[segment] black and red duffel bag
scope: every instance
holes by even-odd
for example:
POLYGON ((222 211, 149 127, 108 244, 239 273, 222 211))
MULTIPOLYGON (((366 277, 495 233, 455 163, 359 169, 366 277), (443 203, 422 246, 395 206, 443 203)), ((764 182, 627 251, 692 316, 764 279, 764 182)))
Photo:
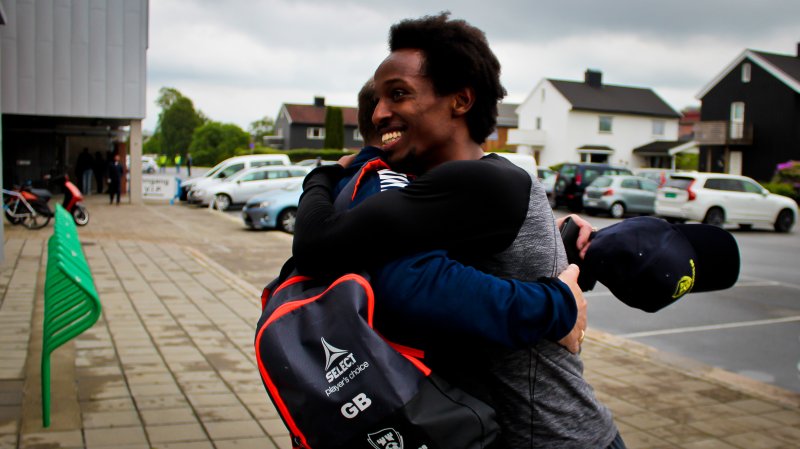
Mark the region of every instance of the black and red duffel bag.
POLYGON ((420 351, 387 342, 373 327, 374 295, 368 280, 363 275, 347 274, 331 282, 319 282, 295 274, 271 282, 262 295, 262 315, 258 323, 255 345, 258 367, 268 393, 290 432, 293 445, 298 448, 405 449, 485 448, 497 438, 499 430, 491 407, 436 377, 420 360, 423 355, 420 351))

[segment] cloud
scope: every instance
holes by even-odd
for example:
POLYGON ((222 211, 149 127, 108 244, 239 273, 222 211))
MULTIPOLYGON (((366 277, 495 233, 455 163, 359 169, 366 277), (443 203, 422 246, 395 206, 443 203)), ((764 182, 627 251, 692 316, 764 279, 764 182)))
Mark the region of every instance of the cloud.
POLYGON ((655 2, 619 0, 567 0, 563 2, 539 2, 504 0, 490 4, 477 0, 437 2, 433 7, 430 1, 282 0, 172 0, 150 2, 150 43, 148 53, 148 115, 144 129, 154 130, 158 113, 154 103, 159 88, 167 86, 179 89, 213 120, 235 123, 242 127, 266 115, 275 116, 282 102, 310 103, 314 96, 325 96, 329 104, 355 105, 358 89, 386 55, 389 26, 403 18, 416 17, 449 9, 455 18, 463 18, 484 31, 503 66, 503 81, 509 93, 509 101, 522 101, 541 78, 581 80, 587 67, 602 70, 605 83, 651 87, 675 108, 697 103, 693 96, 745 48, 794 54, 800 30, 800 2, 793 0, 760 1, 722 0, 655 2))

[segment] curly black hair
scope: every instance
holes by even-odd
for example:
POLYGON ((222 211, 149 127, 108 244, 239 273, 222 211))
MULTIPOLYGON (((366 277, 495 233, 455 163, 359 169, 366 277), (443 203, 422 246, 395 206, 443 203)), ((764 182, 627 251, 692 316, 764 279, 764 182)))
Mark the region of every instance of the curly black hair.
POLYGON ((471 87, 475 94, 474 104, 466 116, 470 137, 477 143, 483 143, 495 128, 498 112, 498 104, 507 93, 500 81, 500 63, 490 48, 484 32, 463 20, 449 19, 450 12, 443 12, 435 16, 427 16, 417 19, 406 19, 392 26, 390 30, 389 42, 390 52, 402 49, 417 49, 422 51, 425 56, 422 69, 424 75, 431 79, 435 92, 439 95, 448 95, 466 87, 471 87))
POLYGON ((371 77, 363 86, 359 92, 358 97, 358 128, 365 144, 370 145, 381 143, 378 131, 372 121, 372 115, 377 105, 377 101, 374 81, 371 77))

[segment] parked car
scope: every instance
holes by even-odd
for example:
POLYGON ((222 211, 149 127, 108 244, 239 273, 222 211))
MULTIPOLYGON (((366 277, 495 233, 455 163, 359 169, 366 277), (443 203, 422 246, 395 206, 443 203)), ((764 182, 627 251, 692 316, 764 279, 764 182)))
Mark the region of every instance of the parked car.
POLYGON ((621 174, 632 175, 632 173, 628 168, 614 166, 606 164, 592 163, 564 163, 560 168, 554 185, 553 194, 555 207, 564 205, 573 212, 580 212, 583 207, 583 194, 586 187, 599 176, 610 175, 619 175, 621 174))
POLYGON ((669 175, 675 172, 675 170, 664 168, 641 168, 633 170, 633 173, 638 176, 650 179, 655 182, 659 183, 659 186, 663 186, 666 182, 669 177, 669 175))
POLYGON ((511 162, 529 173, 534 178, 538 177, 536 160, 533 155, 516 153, 499 152, 493 154, 506 158, 511 162))
POLYGON ((747 228, 757 225, 770 225, 778 232, 790 232, 797 219, 798 207, 794 200, 784 196, 772 194, 752 179, 748 177, 716 173, 692 173, 673 173, 666 184, 658 190, 656 201, 656 214, 672 222, 683 222, 687 220, 694 220, 717 226, 732 224, 747 228))
POLYGON ((658 184, 652 180, 638 176, 624 175, 611 175, 597 177, 585 190, 583 198, 583 205, 587 214, 593 215, 599 212, 607 213, 615 218, 622 218, 626 213, 653 214, 655 210, 655 200, 658 184))
MULTIPOLYGON (((154 157, 148 156, 141 156, 141 165, 142 173, 147 174, 153 174, 158 171, 159 167, 154 157)), ((130 167, 130 155, 126 155, 126 167, 130 167)))
POLYGON ((257 154, 253 155, 236 156, 225 160, 216 165, 206 172, 201 176, 188 179, 181 182, 181 187, 180 200, 193 202, 190 193, 193 188, 200 188, 207 183, 229 177, 242 170, 254 167, 273 165, 290 165, 290 160, 287 154, 257 154))
POLYGON ((329 165, 336 164, 338 161, 321 160, 313 159, 305 159, 293 165, 314 167, 322 165, 329 165))
POLYGON ((292 234, 294 233, 295 219, 300 197, 302 193, 302 180, 282 188, 269 191, 255 196, 249 199, 242 210, 242 217, 245 225, 252 229, 277 229, 292 234))
POLYGON ((302 180, 309 171, 310 167, 290 166, 262 166, 241 171, 234 175, 219 181, 206 183, 202 188, 192 190, 193 199, 202 205, 206 205, 214 200, 214 207, 220 210, 227 210, 232 204, 244 204, 253 196, 274 189, 279 189, 302 180))

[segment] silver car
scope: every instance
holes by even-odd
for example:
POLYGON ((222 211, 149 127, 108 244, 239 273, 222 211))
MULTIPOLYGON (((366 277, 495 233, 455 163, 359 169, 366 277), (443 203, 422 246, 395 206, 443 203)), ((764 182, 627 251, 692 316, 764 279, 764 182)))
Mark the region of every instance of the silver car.
POLYGON ((647 214, 654 214, 656 194, 658 183, 646 178, 628 175, 611 175, 597 177, 585 190, 583 201, 584 208, 590 216, 601 212, 606 213, 615 218, 622 218, 626 213, 647 214))

